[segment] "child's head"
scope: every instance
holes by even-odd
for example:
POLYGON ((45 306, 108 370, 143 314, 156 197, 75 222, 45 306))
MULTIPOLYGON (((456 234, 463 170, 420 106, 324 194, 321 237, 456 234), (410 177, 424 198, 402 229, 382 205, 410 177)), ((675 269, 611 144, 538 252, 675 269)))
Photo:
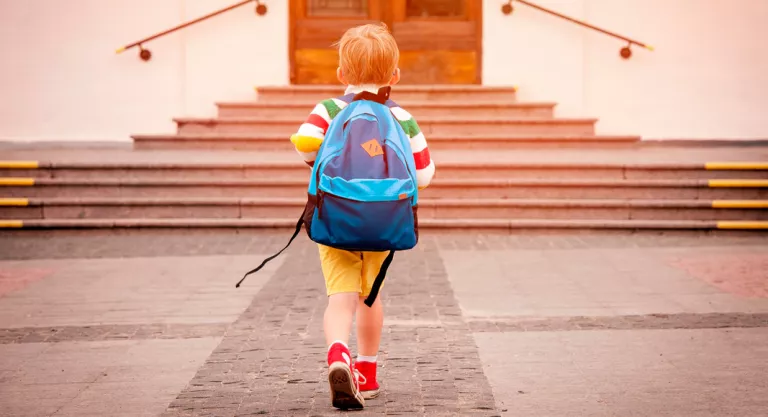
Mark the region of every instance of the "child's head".
POLYGON ((400 75, 398 67, 399 50, 394 38, 389 32, 385 24, 368 24, 348 29, 338 42, 340 61, 337 75, 342 84, 353 85, 373 85, 380 86, 393 85, 399 81, 400 75))

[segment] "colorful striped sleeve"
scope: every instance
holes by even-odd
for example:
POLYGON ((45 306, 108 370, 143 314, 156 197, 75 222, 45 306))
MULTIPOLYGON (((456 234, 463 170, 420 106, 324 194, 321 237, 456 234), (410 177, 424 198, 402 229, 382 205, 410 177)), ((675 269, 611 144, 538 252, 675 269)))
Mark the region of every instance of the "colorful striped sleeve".
POLYGON ((405 133, 409 136, 414 158, 416 165, 417 180, 419 189, 425 188, 430 184, 435 172, 435 165, 433 160, 431 159, 427 142, 423 133, 420 129, 416 121, 409 112, 398 106, 392 106, 391 110, 395 117, 400 123, 405 133))
POLYGON ((342 101, 337 99, 328 99, 317 104, 305 121, 299 128, 296 134, 291 137, 291 141, 294 145, 297 151, 302 157, 308 165, 312 166, 329 125, 331 121, 341 110, 347 104, 342 101))

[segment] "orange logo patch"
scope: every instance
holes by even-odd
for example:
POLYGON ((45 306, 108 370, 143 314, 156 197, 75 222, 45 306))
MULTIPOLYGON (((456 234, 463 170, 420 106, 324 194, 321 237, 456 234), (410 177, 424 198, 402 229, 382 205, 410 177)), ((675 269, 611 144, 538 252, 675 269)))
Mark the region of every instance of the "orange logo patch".
POLYGON ((366 142, 361 145, 371 158, 384 154, 383 148, 379 142, 375 139, 371 139, 371 140, 366 142))

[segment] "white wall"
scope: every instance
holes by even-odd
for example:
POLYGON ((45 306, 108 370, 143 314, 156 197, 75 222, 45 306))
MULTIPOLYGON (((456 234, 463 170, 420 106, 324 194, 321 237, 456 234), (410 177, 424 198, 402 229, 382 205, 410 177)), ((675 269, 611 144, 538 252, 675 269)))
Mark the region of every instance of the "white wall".
POLYGON ((606 134, 640 134, 647 138, 768 138, 768 0, 535 0, 539 4, 650 44, 656 47, 655 53, 634 46, 632 59, 625 61, 618 57, 622 42, 585 29, 518 4, 513 15, 505 16, 500 12, 501 0, 485 0, 484 83, 492 85, 513 84, 521 86, 519 97, 523 100, 552 100, 560 102, 557 115, 599 117, 598 132, 606 134))
POLYGON ((128 140, 131 133, 154 133, 173 132, 172 118, 185 115, 206 116, 215 114, 215 101, 253 99, 255 85, 284 84, 288 83, 288 9, 285 1, 266 1, 270 12, 265 16, 257 16, 251 4, 147 44, 154 57, 147 63, 139 60, 135 48, 117 56, 114 51, 121 46, 234 3, 232 0, 0 0, 0 139, 43 140, 128 140))
MULTIPOLYGON (((284 85, 288 83, 288 9, 286 0, 266 0, 270 13, 258 17, 250 5, 147 44, 155 55, 148 64, 138 60, 135 49, 116 56, 117 47, 236 2, 231 0, 0 0, 0 140, 128 140, 130 133, 173 133, 173 116, 213 116, 216 101, 252 99, 254 85, 284 85)), ((501 0, 484 0, 484 83, 491 85, 519 85, 521 100, 559 101, 558 116, 599 117, 598 132, 605 134, 639 134, 649 138, 768 138, 768 0, 536 0, 540 4, 655 45, 656 53, 637 48, 631 61, 618 58, 620 42, 518 4, 512 17, 500 13, 501 0)))

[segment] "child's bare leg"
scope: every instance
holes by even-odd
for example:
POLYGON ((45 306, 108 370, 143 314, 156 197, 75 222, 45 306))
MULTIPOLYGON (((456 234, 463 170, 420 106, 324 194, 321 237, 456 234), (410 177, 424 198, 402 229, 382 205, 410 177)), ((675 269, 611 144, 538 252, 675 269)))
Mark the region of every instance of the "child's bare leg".
POLYGON ((383 324, 383 307, 381 301, 381 297, 378 296, 371 308, 364 304, 365 297, 359 297, 357 309, 357 325, 358 351, 359 355, 368 356, 376 356, 379 349, 383 324))
POLYGON ((327 345, 331 345, 334 341, 341 341, 348 345, 353 320, 358 303, 359 293, 352 292, 340 293, 334 294, 328 297, 328 303, 324 317, 324 324, 325 336, 327 345))

